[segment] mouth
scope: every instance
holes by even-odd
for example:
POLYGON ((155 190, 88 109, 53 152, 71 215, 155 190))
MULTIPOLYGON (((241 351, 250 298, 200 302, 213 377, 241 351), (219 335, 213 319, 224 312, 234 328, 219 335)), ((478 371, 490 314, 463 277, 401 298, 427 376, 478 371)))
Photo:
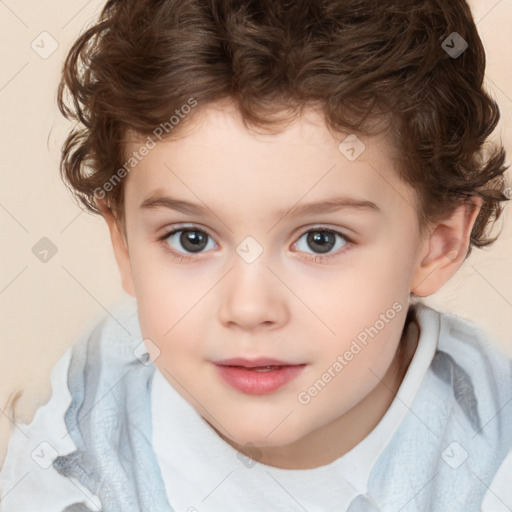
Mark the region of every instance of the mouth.
POLYGON ((223 382, 240 392, 253 395, 262 395, 272 393, 276 391, 294 379, 299 375, 306 364, 298 364, 267 358, 246 359, 242 358, 235 358, 214 362, 217 371, 223 382))

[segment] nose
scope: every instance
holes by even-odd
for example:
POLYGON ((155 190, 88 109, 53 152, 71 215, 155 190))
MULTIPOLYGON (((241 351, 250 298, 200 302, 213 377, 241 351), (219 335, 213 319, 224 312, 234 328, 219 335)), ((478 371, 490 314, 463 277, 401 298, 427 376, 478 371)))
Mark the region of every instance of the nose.
POLYGON ((238 326, 242 330, 274 329, 281 328, 289 319, 289 310, 286 302, 287 298, 286 289, 275 274, 276 270, 271 271, 265 258, 261 257, 250 264, 239 258, 234 261, 234 267, 220 284, 220 304, 218 313, 221 324, 228 327, 238 326))

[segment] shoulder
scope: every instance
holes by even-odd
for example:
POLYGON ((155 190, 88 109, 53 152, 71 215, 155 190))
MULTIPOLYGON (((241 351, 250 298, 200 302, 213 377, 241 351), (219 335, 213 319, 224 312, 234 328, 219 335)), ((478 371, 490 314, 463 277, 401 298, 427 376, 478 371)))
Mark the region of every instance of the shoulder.
POLYGON ((451 400, 447 401, 454 410, 462 413, 459 418, 465 418, 473 425, 474 435, 470 438, 473 445, 483 441, 486 453, 493 453, 494 458, 490 475, 481 508, 481 512, 498 512, 512 509, 512 489, 509 483, 512 477, 512 359, 500 349, 486 330, 474 322, 454 314, 435 310, 420 304, 418 314, 424 319, 434 323, 438 328, 437 349, 431 365, 431 371, 442 382, 451 395, 451 400))
MULTIPOLYGON (((417 494, 418 502, 408 497, 411 511, 427 499, 436 510, 478 510, 489 488, 510 506, 511 505, 506 482, 511 480, 510 462, 505 461, 512 447, 512 375, 510 358, 501 352, 482 328, 473 322, 454 314, 442 312, 421 303, 415 305, 420 341, 409 369, 426 368, 411 401, 405 401, 408 412, 375 468, 371 482, 374 491, 384 502, 398 505, 409 494, 411 488, 424 489, 428 496, 417 494), (400 495, 401 481, 397 474, 406 475, 404 493, 400 495)), ((483 512, 497 512, 493 504, 483 512)))
POLYGON ((512 488, 510 484, 512 477, 512 450, 510 450, 506 458, 501 465, 494 478, 487 492, 484 497, 481 509, 481 512, 510 512, 512 509, 512 488))
POLYGON ((70 347, 54 366, 51 376, 52 395, 49 401, 38 409, 30 424, 19 423, 13 424, 5 460, 0 473, 0 493, 3 512, 17 512, 21 510, 32 510, 37 501, 37 510, 41 512, 60 510, 77 501, 83 501, 85 496, 91 502, 91 506, 95 504, 95 497, 89 494, 83 487, 64 478, 52 468, 52 462, 58 456, 74 451, 76 447, 68 434, 64 419, 65 412, 69 405, 71 398, 67 383, 67 374, 71 356, 70 347))
POLYGON ((430 413, 436 415, 439 421, 456 421, 461 429, 460 436, 469 436, 472 446, 480 443, 488 452, 497 454, 496 463, 501 462, 512 445, 512 359, 501 351, 486 330, 474 322, 453 314, 436 310, 421 304, 417 311, 420 329, 425 331, 425 337, 435 347, 423 388, 423 399, 436 404, 430 413))
POLYGON ((504 353, 492 339, 491 335, 481 326, 472 321, 453 313, 444 312, 422 304, 417 304, 417 313, 421 320, 422 325, 427 323, 434 324, 437 331, 437 348, 436 352, 437 360, 441 359, 440 352, 451 363, 451 367, 456 367, 461 369, 470 377, 474 384, 484 388, 491 388, 501 396, 510 398, 512 390, 512 360, 510 356, 504 353))
POLYGON ((0 472, 0 500, 3 512, 26 510, 35 510, 34 503, 39 512, 62 510, 71 504, 84 501, 91 510, 97 510, 100 505, 99 499, 77 480, 65 477, 55 469, 53 463, 58 458, 77 451, 75 432, 69 432, 66 416, 74 409, 73 404, 83 393, 85 381, 99 380, 100 374, 93 371, 110 363, 113 369, 123 365, 117 363, 144 357, 143 347, 137 353, 137 347, 141 341, 135 301, 125 301, 112 308, 110 312, 92 319, 76 342, 69 347, 51 370, 51 396, 49 401, 38 409, 32 421, 28 424, 18 423, 13 425, 4 463, 0 472))
POLYGON ((489 333, 484 328, 472 321, 455 314, 439 311, 423 306, 418 314, 438 315, 438 326, 437 347, 431 366, 432 372, 450 387, 455 398, 460 405, 469 409, 472 405, 478 408, 478 414, 483 422, 497 415, 494 423, 497 429, 500 425, 512 429, 512 411, 502 408, 512 398, 512 359, 499 348, 489 333))

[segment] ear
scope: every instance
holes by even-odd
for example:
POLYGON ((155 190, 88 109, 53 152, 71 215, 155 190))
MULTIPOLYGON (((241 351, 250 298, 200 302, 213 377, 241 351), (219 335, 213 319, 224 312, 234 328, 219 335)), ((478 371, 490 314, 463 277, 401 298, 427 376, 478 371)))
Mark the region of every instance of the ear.
POLYGON ((455 210, 452 215, 440 222, 431 233, 428 240, 423 244, 426 248, 420 256, 420 263, 413 276, 411 292, 422 297, 431 295, 441 288, 455 273, 463 263, 467 253, 472 229, 483 202, 481 197, 475 196, 466 201, 455 210))
POLYGON ((101 200, 97 199, 96 202, 109 229, 115 257, 120 273, 122 282, 122 286, 125 292, 134 297, 136 296, 134 285, 127 238, 117 219, 110 208, 101 200))

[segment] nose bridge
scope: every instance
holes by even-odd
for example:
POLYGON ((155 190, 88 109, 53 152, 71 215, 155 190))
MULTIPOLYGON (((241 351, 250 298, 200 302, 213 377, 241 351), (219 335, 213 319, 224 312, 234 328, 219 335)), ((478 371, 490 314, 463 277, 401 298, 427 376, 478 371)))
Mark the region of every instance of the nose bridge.
POLYGON ((232 262, 233 267, 223 286, 219 313, 221 321, 226 324, 234 323, 246 328, 253 328, 259 324, 275 324, 283 321, 286 315, 286 306, 284 297, 278 281, 269 268, 268 252, 252 237, 246 237, 237 247, 232 262))

